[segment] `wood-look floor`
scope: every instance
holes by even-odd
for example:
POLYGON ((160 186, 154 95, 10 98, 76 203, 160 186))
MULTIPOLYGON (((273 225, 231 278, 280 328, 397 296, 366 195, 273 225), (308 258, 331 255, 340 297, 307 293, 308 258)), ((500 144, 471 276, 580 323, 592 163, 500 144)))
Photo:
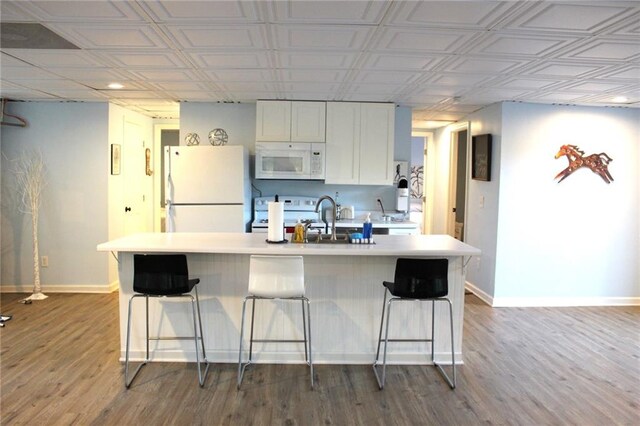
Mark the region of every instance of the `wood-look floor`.
POLYGON ((558 425, 640 425, 640 307, 556 308, 490 308, 473 296, 466 296, 464 335, 465 364, 458 369, 458 387, 451 391, 432 366, 389 366, 385 390, 379 392, 370 365, 316 365, 316 391, 309 390, 308 369, 303 365, 257 365, 248 371, 241 391, 236 390, 236 364, 213 364, 205 388, 198 387, 195 364, 153 363, 145 368, 128 391, 123 387, 123 368, 118 359, 117 294, 53 294, 46 300, 23 306, 17 302, 26 295, 1 294, 0 312, 14 316, 0 331, 1 425, 100 425, 225 424, 229 425, 262 424, 471 425, 477 424, 558 425))

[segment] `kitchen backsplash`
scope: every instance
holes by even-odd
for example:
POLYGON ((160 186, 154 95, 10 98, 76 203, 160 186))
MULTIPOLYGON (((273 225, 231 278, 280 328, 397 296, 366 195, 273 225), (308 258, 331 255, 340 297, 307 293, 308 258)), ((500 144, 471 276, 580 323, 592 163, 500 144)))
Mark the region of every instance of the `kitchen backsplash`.
POLYGON ((395 199, 396 189, 392 186, 382 186, 336 185, 329 185, 321 182, 305 181, 289 181, 281 180, 275 181, 255 180, 251 181, 254 185, 253 194, 254 197, 261 195, 254 189, 257 188, 262 192, 262 196, 268 196, 277 194, 286 195, 315 196, 328 195, 334 198, 337 191, 339 194, 339 203, 343 205, 353 205, 357 211, 378 211, 380 208, 376 200, 381 197, 385 208, 390 212, 395 212, 395 199))

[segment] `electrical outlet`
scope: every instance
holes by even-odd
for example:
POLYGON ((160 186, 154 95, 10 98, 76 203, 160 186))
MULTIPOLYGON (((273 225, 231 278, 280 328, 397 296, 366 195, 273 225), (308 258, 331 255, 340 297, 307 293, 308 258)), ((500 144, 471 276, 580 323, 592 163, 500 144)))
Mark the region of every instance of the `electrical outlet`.
POLYGON ((42 256, 41 259, 41 266, 44 267, 48 267, 49 265, 49 261, 48 256, 42 256))

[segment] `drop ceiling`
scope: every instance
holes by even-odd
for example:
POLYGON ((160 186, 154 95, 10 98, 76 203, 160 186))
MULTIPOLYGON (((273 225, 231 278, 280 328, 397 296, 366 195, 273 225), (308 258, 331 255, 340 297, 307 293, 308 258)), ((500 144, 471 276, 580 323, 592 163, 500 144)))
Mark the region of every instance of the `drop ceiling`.
POLYGON ((557 2, 541 1, 500 2, 484 1, 38 1, 1 1, 1 23, 39 23, 80 49, 45 49, 8 47, 17 37, 3 34, 0 58, 0 97, 28 101, 111 102, 152 117, 178 118, 180 102, 252 103, 259 99, 290 99, 393 102, 412 108, 414 120, 456 120, 493 102, 512 101, 618 107, 640 107, 640 3, 636 1, 557 2), (114 81, 125 85, 122 90, 111 90, 107 86, 114 81), (614 103, 614 97, 627 97, 622 103, 614 103))

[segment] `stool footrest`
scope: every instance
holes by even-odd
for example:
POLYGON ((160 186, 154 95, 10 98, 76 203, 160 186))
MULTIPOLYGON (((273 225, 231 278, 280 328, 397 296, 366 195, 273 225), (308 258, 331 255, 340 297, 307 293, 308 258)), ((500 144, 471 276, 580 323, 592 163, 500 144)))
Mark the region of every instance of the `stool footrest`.
POLYGON ((307 341, 303 340, 290 340, 264 339, 252 339, 251 341, 255 343, 255 342, 262 343, 304 343, 307 341))

